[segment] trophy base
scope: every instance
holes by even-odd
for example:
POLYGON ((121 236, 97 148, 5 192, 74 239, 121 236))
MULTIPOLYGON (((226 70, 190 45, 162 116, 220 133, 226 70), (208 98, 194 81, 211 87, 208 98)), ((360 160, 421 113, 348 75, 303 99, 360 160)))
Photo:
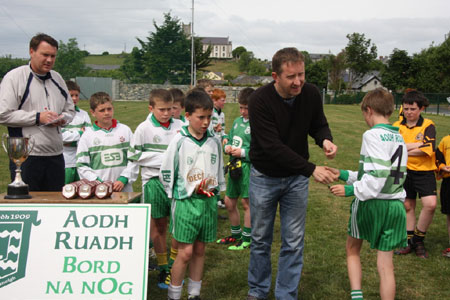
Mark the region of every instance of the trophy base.
POLYGON ((28 189, 28 185, 22 186, 12 186, 8 185, 7 191, 7 195, 3 197, 5 198, 3 199, 28 199, 32 198, 30 194, 29 196, 28 189))

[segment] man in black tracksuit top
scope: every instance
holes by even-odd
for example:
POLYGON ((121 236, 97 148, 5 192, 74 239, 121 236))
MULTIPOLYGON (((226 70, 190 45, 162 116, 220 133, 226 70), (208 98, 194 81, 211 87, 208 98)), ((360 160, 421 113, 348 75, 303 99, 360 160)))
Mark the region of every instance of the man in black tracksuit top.
POLYGON ((252 165, 249 190, 252 233, 252 239, 248 280, 249 286, 248 299, 265 299, 270 291, 271 264, 270 260, 274 221, 278 204, 280 205, 281 234, 282 242, 279 258, 275 294, 276 299, 297 299, 298 289, 303 263, 303 248, 309 177, 312 175, 316 181, 327 184, 335 179, 333 174, 325 167, 308 162, 309 155, 307 136, 313 137, 317 145, 322 147, 327 158, 334 158, 338 149, 332 142, 332 136, 324 113, 319 91, 314 85, 305 83, 304 60, 303 56, 296 48, 286 48, 278 51, 273 57, 272 64, 274 82, 260 88, 251 95, 249 106, 251 137, 250 158, 252 165))

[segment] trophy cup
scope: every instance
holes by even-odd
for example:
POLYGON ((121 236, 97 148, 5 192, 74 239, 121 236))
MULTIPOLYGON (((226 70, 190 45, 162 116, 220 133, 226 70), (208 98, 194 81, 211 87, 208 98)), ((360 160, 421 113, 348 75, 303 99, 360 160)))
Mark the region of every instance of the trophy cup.
POLYGON ((4 133, 2 141, 3 146, 9 157, 16 165, 16 174, 15 179, 12 183, 8 185, 7 190, 7 195, 3 198, 8 199, 28 199, 32 196, 28 194, 28 185, 22 180, 20 167, 22 163, 26 160, 32 150, 34 145, 28 137, 10 137, 5 134, 4 133))

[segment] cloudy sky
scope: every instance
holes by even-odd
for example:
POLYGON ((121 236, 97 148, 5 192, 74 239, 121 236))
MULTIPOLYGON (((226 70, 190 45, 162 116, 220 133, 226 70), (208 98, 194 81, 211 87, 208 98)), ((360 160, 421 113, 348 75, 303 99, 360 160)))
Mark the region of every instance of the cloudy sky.
MULTIPOLYGON (((433 43, 440 44, 450 31, 450 0, 378 0, 374 1, 360 0, 276 0, 194 0, 194 31, 197 36, 229 37, 234 47, 243 46, 254 53, 257 58, 270 59, 276 50, 288 46, 293 46, 311 53, 331 53, 336 54, 345 47, 348 41, 346 35, 354 32, 363 33, 375 43, 378 49, 378 55, 388 56, 396 48, 406 50, 411 54, 419 52, 433 43)), ((192 12, 192 0, 78 0, 74 1, 62 0, 0 0, 0 56, 28 57, 28 44, 31 37, 38 32, 43 32, 65 42, 70 38, 76 38, 80 48, 94 54, 99 54, 105 51, 112 53, 129 52, 137 44, 136 37, 144 39, 154 30, 153 21, 162 25, 163 14, 169 12, 185 23, 191 22, 192 12)))

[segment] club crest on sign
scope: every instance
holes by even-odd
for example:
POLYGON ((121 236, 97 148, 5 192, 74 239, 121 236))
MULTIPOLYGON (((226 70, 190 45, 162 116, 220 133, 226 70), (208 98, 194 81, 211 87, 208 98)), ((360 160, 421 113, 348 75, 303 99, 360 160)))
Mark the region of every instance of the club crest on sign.
POLYGON ((5 286, 25 277, 30 239, 32 225, 39 226, 41 221, 37 219, 37 211, 0 211, 0 289, 5 286))

